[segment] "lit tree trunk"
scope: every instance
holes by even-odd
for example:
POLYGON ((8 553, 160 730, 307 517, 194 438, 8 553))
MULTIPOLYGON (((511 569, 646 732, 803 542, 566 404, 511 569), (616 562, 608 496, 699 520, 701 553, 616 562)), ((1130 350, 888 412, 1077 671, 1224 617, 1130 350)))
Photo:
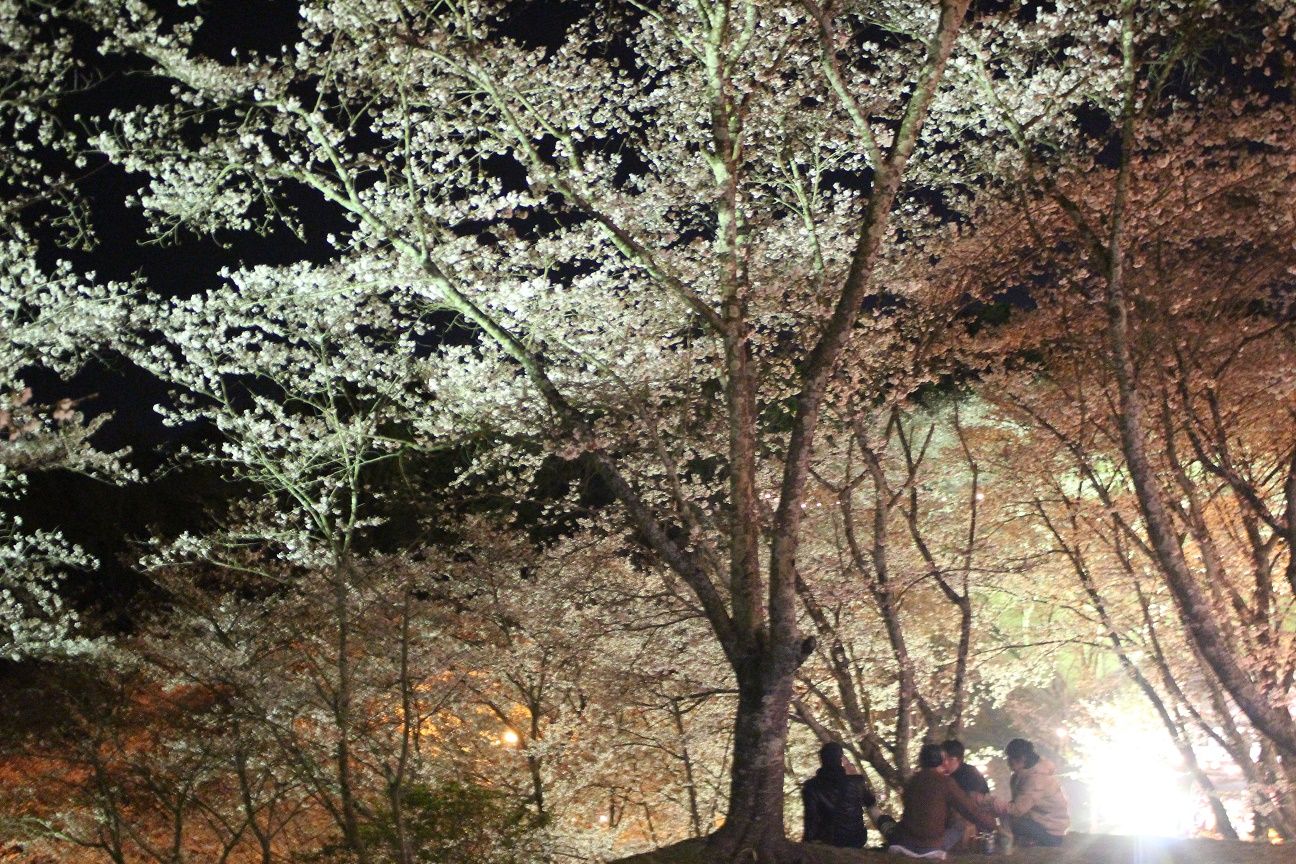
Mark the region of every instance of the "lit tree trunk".
POLYGON ((236 720, 234 733, 236 737, 234 764, 238 784, 240 801, 249 827, 257 843, 260 855, 260 864, 272 864, 272 837, 270 833, 271 827, 262 828, 258 819, 258 808, 253 799, 252 784, 248 769, 248 752, 239 736, 241 725, 236 720))
POLYGON ((91 845, 101 849, 115 864, 126 864, 124 819, 118 804, 119 784, 111 775, 100 756, 97 742, 90 742, 90 756, 92 785, 96 792, 96 820, 99 824, 98 842, 91 845))
MULTIPOLYGON (((1287 839, 1295 836, 1296 816, 1291 795, 1284 795, 1281 790, 1267 799, 1263 799, 1263 789, 1273 786, 1273 778, 1265 776, 1265 767, 1251 757, 1252 735, 1244 735, 1235 720, 1236 713, 1230 708, 1224 692, 1212 676, 1206 675, 1204 679, 1213 717, 1207 719, 1180 693, 1180 702, 1189 713, 1200 731, 1213 739, 1228 754, 1241 773, 1254 801, 1275 813, 1274 823, 1287 839)), ((1164 654, 1158 646, 1155 657, 1165 676, 1170 675, 1164 654)), ((1193 660, 1204 665, 1199 652, 1193 650, 1193 660)))
POLYGON ((713 844, 714 849, 736 861, 747 855, 758 861, 783 860, 788 854, 784 822, 785 747, 795 665, 785 670, 770 658, 755 655, 736 674, 739 692, 735 728, 729 807, 724 826, 713 844))
POLYGON ((670 714, 680 743, 679 757, 684 772, 689 815, 693 836, 700 837, 705 833, 700 812, 696 780, 692 754, 689 745, 683 720, 683 712, 678 699, 671 699, 669 703, 670 714))
MULTIPOLYGON (((966 542, 962 550, 960 568, 960 588, 956 588, 937 560, 920 526, 920 510, 917 478, 921 460, 935 428, 931 426, 917 454, 902 424, 896 423, 896 433, 904 455, 907 470, 908 506, 902 508, 912 541, 926 566, 929 577, 936 583, 947 601, 957 608, 959 617, 959 637, 954 664, 954 672, 949 705, 943 720, 948 736, 957 738, 962 730, 968 664, 971 645, 973 614, 969 588, 972 564, 977 545, 978 520, 980 489, 979 468, 967 441, 956 406, 953 416, 953 426, 970 475, 966 542)), ((920 696, 916 702, 924 715, 929 735, 937 734, 938 714, 930 706, 930 701, 920 696)), ((898 753, 897 758, 907 759, 907 755, 898 753)))
POLYGON ((1129 0, 1123 5, 1125 20, 1122 41, 1125 88, 1121 130, 1122 140, 1121 157, 1106 246, 1103 252, 1106 281, 1107 343, 1119 396, 1119 423, 1122 448, 1155 555, 1183 619, 1188 634, 1217 678, 1250 721, 1287 759, 1296 759, 1296 722, 1286 709, 1273 706, 1258 688, 1233 653, 1183 553, 1165 497, 1147 452, 1145 404, 1134 361, 1129 332, 1129 306, 1124 279, 1124 210, 1129 185, 1134 144, 1136 86, 1132 15, 1133 5, 1129 0))
POLYGON ((747 303, 750 287, 744 265, 743 217, 738 200, 743 114, 731 99, 729 75, 742 56, 731 49, 732 30, 742 25, 730 18, 728 4, 717 4, 712 11, 704 55, 711 120, 712 150, 707 159, 715 182, 717 221, 715 244, 718 250, 722 299, 721 332, 725 347, 725 395, 728 423, 729 533, 729 589, 736 640, 728 653, 738 688, 728 815, 714 847, 723 856, 737 859, 749 854, 757 860, 783 858, 786 844, 783 816, 783 789, 787 727, 794 674, 804 657, 787 657, 788 642, 799 641, 795 621, 779 620, 781 587, 772 575, 767 609, 759 552, 761 525, 756 476, 758 420, 747 303))
MULTIPOLYGON (((953 420, 956 432, 971 478, 968 501, 968 526, 961 571, 961 590, 955 590, 943 577, 938 581, 947 597, 959 610, 959 640, 956 657, 952 699, 948 714, 947 733, 950 738, 959 738, 962 733, 967 692, 967 682, 973 623, 973 611, 970 589, 972 567, 978 544, 978 517, 981 497, 980 486, 980 469, 970 446, 956 404, 953 420)), ((911 529, 917 526, 911 521, 911 529)))
POLYGON ((400 622, 399 661, 399 682, 401 697, 401 738, 395 767, 387 771, 387 787, 396 839, 398 864, 414 864, 414 851, 411 845, 404 806, 407 776, 415 727, 414 682, 411 675, 409 657, 411 644, 412 586, 408 583, 403 586, 400 622))
MULTIPOLYGON (((532 799, 534 803, 536 825, 544 825, 548 819, 542 758, 529 750, 525 756, 532 789, 532 799)), ((530 717, 528 732, 528 742, 540 742, 542 731, 540 726, 542 707, 538 700, 528 706, 530 717)))
POLYGON ((889 542, 888 522, 892 503, 899 497, 889 486, 879 457, 868 446, 862 429, 856 428, 856 438, 872 476, 874 489, 872 544, 867 561, 856 537, 849 493, 842 499, 843 523, 846 538, 855 564, 861 573, 872 572, 870 589, 879 610, 896 665, 897 675, 897 694, 893 757, 897 778, 902 784, 911 774, 909 753, 913 735, 913 713, 916 706, 922 713, 928 728, 932 726, 933 714, 918 690, 913 663, 900 617, 896 594, 890 577, 889 542))
MULTIPOLYGON (((759 533, 758 514, 743 477, 731 477, 734 524, 730 539, 735 636, 727 651, 739 688, 729 808, 725 824, 712 840, 711 849, 720 860, 740 860, 745 854, 759 861, 780 861, 790 856, 783 823, 783 786, 788 717, 795 673, 813 646, 798 633, 797 556, 801 536, 802 506, 825 393, 856 322, 863 301, 871 287, 873 271, 899 187, 968 6, 967 0, 944 0, 928 52, 891 147, 884 159, 875 158, 873 183, 856 246, 833 312, 799 370, 800 388, 784 460, 780 494, 771 532, 766 623, 759 614, 763 599, 751 545, 759 533)), ((740 383, 747 336, 742 328, 726 332, 730 375, 731 473, 744 475, 755 444, 755 424, 744 429, 735 423, 750 405, 740 383)), ((718 143, 723 143, 730 127, 712 120, 718 143)), ((722 159, 713 156, 713 169, 721 180, 722 159)), ((726 322, 731 321, 732 306, 726 308, 726 322)), ((866 145, 873 140, 865 125, 866 145)))
POLYGON ((332 701, 337 738, 335 764, 343 839, 360 864, 368 864, 369 858, 367 848, 361 836, 352 772, 352 685, 349 583, 350 563, 344 555, 335 566, 333 591, 336 622, 336 667, 337 679, 332 701))
POLYGON ((1261 740, 1258 767, 1261 775, 1259 787, 1255 792, 1255 802, 1257 809, 1257 820, 1254 832, 1256 840, 1266 841, 1267 830, 1271 829, 1284 839, 1296 836, 1296 826, 1292 821, 1290 811, 1290 798, 1282 793, 1284 779, 1290 777, 1290 771, 1286 766, 1286 760, 1279 760, 1271 743, 1261 740))

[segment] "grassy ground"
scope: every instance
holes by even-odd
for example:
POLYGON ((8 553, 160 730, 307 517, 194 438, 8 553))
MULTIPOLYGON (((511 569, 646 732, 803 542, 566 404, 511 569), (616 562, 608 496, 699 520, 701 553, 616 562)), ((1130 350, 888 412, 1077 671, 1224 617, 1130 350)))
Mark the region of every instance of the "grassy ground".
MULTIPOLYGON (((1296 848, 1235 842, 1099 835, 1070 834, 1062 849, 1019 849, 997 859, 1014 864, 1296 864, 1296 848)), ((911 859, 874 850, 857 851, 832 849, 815 845, 805 847, 805 864, 901 864, 911 859)), ((622 860, 614 864, 715 864, 707 856, 701 841, 691 841, 622 860)), ((985 855, 953 855, 949 860, 973 864, 995 860, 985 855)))

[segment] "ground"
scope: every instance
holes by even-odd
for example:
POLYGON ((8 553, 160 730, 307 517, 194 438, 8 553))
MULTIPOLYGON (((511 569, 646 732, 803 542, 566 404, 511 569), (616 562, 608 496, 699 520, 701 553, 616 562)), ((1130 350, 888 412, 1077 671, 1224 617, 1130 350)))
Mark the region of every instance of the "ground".
MULTIPOLYGON (((995 856, 1013 864, 1293 864, 1296 860, 1296 850, 1291 847, 1235 842, 1099 835, 1071 834, 1062 849, 1018 849, 1006 856, 995 856)), ((806 847, 805 864, 898 864, 915 860, 874 850, 839 850, 815 845, 806 847)), ((622 860, 613 864, 711 864, 700 841, 689 841, 622 860)), ((977 855, 951 856, 950 861, 974 864, 990 860, 987 856, 977 855)))

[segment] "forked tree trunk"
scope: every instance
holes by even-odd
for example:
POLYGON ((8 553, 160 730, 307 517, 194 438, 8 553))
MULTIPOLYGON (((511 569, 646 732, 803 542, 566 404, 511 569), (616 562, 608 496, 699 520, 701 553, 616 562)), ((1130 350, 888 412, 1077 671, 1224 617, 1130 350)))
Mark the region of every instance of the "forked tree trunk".
MULTIPOLYGON (((711 839, 709 861, 787 864, 804 860, 803 847, 786 840, 783 816, 783 781, 787 733, 794 675, 810 648, 801 641, 797 624, 797 550, 801 537, 802 503, 825 393, 857 320, 889 222, 891 210, 970 0, 942 0, 937 26, 888 153, 874 152, 875 175, 855 249, 832 314, 800 367, 796 411, 788 437, 778 505, 770 527, 770 543, 767 616, 762 615, 754 570, 760 564, 755 545, 760 533, 751 474, 733 485, 731 503, 737 516, 732 533, 733 616, 708 614, 722 644, 726 644, 739 690, 729 808, 725 824, 711 839)), ((731 402, 731 471, 753 470, 756 432, 753 391, 731 402)), ((745 327, 741 313, 728 332, 746 346, 745 327)), ((726 322, 741 307, 726 307, 726 322)), ((705 605, 713 592, 698 595, 705 605)), ((730 363, 731 373, 743 369, 730 363)))
MULTIPOLYGON (((731 477, 730 562, 727 598, 697 555, 677 542, 667 524, 627 478, 617 459, 599 447, 591 420, 572 404, 551 376, 544 356, 467 297, 422 250, 396 236, 391 239, 431 278, 448 306, 476 325, 522 368, 542 399, 559 417, 644 542, 691 588, 735 672, 739 693, 729 807, 725 824, 711 839, 708 861, 791 862, 801 858, 798 846, 785 839, 783 817, 783 774, 793 675, 807 653, 797 629, 796 559, 801 527, 801 506, 824 398, 871 285, 874 266, 886 236, 891 209, 971 0, 941 0, 938 22, 887 152, 883 155, 864 116, 856 111, 875 173, 855 249, 832 313, 800 367, 796 414, 789 432, 777 512, 770 527, 762 523, 755 485, 759 419, 746 309, 748 277, 736 256, 740 245, 735 167, 741 147, 734 134, 743 128, 725 78, 725 53, 735 32, 724 13, 710 18, 706 59, 715 141, 711 166, 721 193, 717 215, 726 297, 723 312, 712 308, 675 281, 670 284, 726 341, 731 477), (761 590, 759 542, 770 534, 768 596, 761 590)), ((524 134, 519 143, 531 166, 579 209, 593 213, 592 204, 562 175, 555 176, 524 134)), ((839 50, 823 10, 809 3, 824 32, 827 57, 839 50)), ((616 233, 618 248, 632 243, 628 234, 616 233)), ((624 247, 633 260, 640 253, 631 245, 624 247)))

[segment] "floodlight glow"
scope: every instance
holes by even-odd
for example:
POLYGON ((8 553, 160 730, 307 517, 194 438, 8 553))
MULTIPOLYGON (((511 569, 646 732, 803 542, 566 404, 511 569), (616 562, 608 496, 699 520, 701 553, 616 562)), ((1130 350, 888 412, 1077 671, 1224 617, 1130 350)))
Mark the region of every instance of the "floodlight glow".
POLYGON ((502 733, 501 738, 502 743, 508 746, 514 746, 518 744, 520 740, 520 738, 517 732, 511 729, 507 729, 502 733))
POLYGON ((1192 835, 1199 821, 1200 800, 1193 790, 1180 758, 1162 730, 1144 725, 1141 718, 1127 716, 1115 718, 1116 722, 1104 725, 1104 730, 1075 730, 1071 740, 1079 754, 1080 777, 1088 785, 1093 809, 1094 829, 1105 833, 1171 836, 1192 835))

